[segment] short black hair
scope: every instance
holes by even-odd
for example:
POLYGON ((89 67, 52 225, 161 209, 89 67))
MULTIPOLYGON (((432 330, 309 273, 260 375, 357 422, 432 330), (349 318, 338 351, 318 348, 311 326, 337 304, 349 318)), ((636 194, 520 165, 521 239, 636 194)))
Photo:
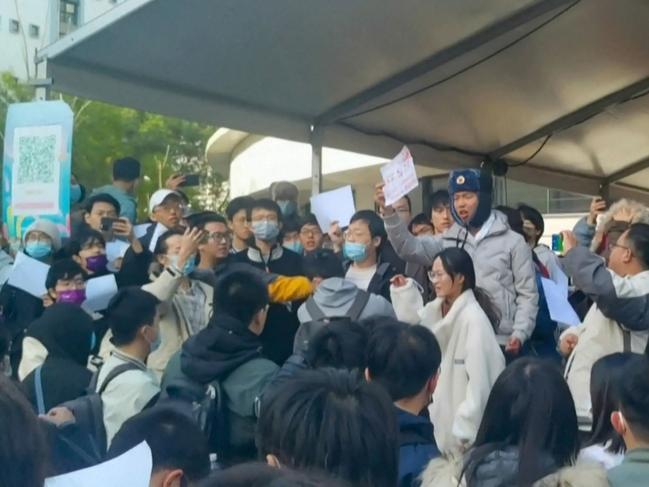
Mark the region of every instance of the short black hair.
POLYGON ((98 244, 106 248, 106 242, 104 236, 99 232, 86 225, 80 227, 79 231, 74 234, 72 239, 68 241, 65 247, 65 253, 69 256, 78 255, 80 251, 89 246, 98 244))
POLYGON ((521 213, 519 210, 503 205, 499 205, 494 208, 499 211, 505 215, 507 219, 510 229, 516 233, 520 234, 524 239, 528 239, 523 229, 523 218, 521 213))
POLYGON ((210 223, 219 223, 223 224, 227 226, 227 222, 226 218, 222 215, 215 212, 207 211, 195 214, 187 218, 188 224, 192 227, 196 227, 204 231, 205 226, 210 223))
POLYGON ((299 232, 301 228, 301 223, 299 219, 295 217, 291 216, 291 217, 285 219, 283 223, 282 232, 283 236, 291 232, 299 232))
POLYGON ((247 325, 251 322, 253 317, 261 310, 269 304, 269 296, 267 287, 259 277, 251 272, 245 271, 233 271, 225 274, 217 280, 215 288, 213 305, 215 309, 232 317, 247 325))
POLYGON ((113 164, 113 180, 129 182, 136 180, 140 177, 141 164, 138 160, 132 157, 126 157, 115 160, 113 164))
POLYGON ((518 208, 524 220, 529 220, 535 227, 539 232, 540 230, 540 235, 535 239, 537 244, 545 230, 544 219, 541 213, 535 208, 525 204, 520 204, 518 208))
POLYGON ((409 211, 412 212, 412 204, 411 199, 409 195, 404 195, 403 197, 407 202, 409 211))
POLYGON ((64 258, 53 262, 48 271, 45 283, 46 289, 54 289, 58 281, 62 279, 72 279, 80 274, 85 281, 87 278, 87 274, 79 264, 71 258, 64 258))
POLYGON ((383 221, 377 213, 371 210, 360 210, 355 213, 350 220, 350 224, 359 221, 363 221, 368 225, 371 237, 373 238, 377 237, 381 237, 382 244, 386 241, 387 235, 383 221))
POLYGON ((171 237, 176 235, 183 236, 184 232, 178 229, 171 229, 166 231, 159 236, 155 246, 153 254, 157 256, 158 255, 163 255, 167 253, 168 249, 167 240, 171 237))
POLYGON ((345 271, 341 260, 335 252, 329 249, 318 249, 309 253, 303 257, 303 268, 304 274, 307 278, 312 279, 316 278, 327 279, 335 277, 345 278, 345 271))
POLYGON ((153 325, 155 318, 157 307, 160 302, 154 295, 138 287, 130 286, 121 289, 110 301, 106 313, 107 318, 113 335, 112 341, 115 346, 119 346, 132 343, 141 327, 147 325, 153 325))
POLYGON ((320 229, 320 226, 315 215, 314 215, 310 213, 304 216, 300 221, 300 226, 299 230, 300 230, 305 226, 309 225, 316 226, 320 229))
POLYGON ((428 380, 438 372, 441 361, 441 351, 438 343, 432 332, 423 326, 419 325, 410 325, 391 319, 386 319, 371 330, 367 347, 367 365, 370 377, 375 381, 385 387, 394 401, 415 396, 422 390, 428 380))
POLYGON ((240 196, 242 197, 237 197, 231 200, 226 209, 226 215, 227 219, 231 222, 236 214, 242 210, 245 210, 247 218, 248 210, 253 203, 255 198, 244 196, 240 196))
POLYGON ((113 206, 115 210, 117 215, 119 215, 121 211, 121 206, 118 200, 109 194, 105 193, 99 193, 88 198, 84 204, 84 209, 87 213, 91 213, 93 208, 96 203, 104 203, 113 206))
POLYGON ((649 441, 649 359, 643 355, 637 354, 624 365, 620 380, 618 387, 619 399, 619 406, 620 410, 632 429, 634 435, 645 441, 649 441))
POLYGON ((429 217, 427 216, 423 213, 420 213, 414 216, 408 225, 408 230, 412 233, 414 226, 419 225, 427 225, 433 228, 433 225, 429 217))
POLYGON ((277 215, 279 223, 283 221, 281 209, 277 203, 271 199, 267 198, 254 199, 251 205, 247 209, 247 220, 250 221, 252 220, 252 214, 254 210, 258 209, 262 209, 275 212, 277 215))
POLYGON ((378 385, 364 381, 359 373, 341 369, 325 368, 300 372, 289 381, 284 382, 264 398, 257 428, 258 448, 261 455, 274 454, 282 465, 303 470, 322 469, 359 487, 392 487, 397 484, 398 468, 398 430, 394 407, 387 393, 378 385))
POLYGON ((367 346, 368 336, 366 328, 357 323, 346 320, 333 320, 317 332, 310 341, 305 357, 308 364, 313 368, 331 367, 352 370, 357 369, 364 370, 366 363, 365 351, 367 346))
POLYGON ((128 451, 145 440, 152 452, 153 472, 163 469, 181 469, 185 478, 191 482, 196 482, 209 475, 210 467, 209 450, 207 440, 199 427, 187 416, 168 407, 155 407, 144 411, 127 420, 114 437, 107 455, 107 459, 112 459, 128 451))
POLYGON ((432 210, 443 207, 450 207, 450 196, 448 190, 444 189, 434 192, 429 198, 429 206, 428 210, 429 214, 432 210))
POLYGON ((634 223, 629 228, 627 236, 630 245, 635 256, 640 262, 644 269, 649 269, 649 224, 643 223, 634 223))

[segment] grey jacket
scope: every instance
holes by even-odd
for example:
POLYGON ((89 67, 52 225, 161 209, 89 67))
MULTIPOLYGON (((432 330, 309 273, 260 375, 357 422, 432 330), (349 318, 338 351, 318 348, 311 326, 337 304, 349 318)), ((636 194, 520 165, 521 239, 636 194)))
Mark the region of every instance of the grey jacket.
POLYGON ((607 269, 605 261, 599 256, 593 253, 584 247, 576 247, 565 256, 562 263, 567 274, 571 277, 576 288, 581 290, 596 303, 599 309, 606 317, 619 323, 629 330, 634 331, 644 331, 649 330, 649 295, 645 294, 638 296, 621 296, 620 278, 607 269))
MULTIPOLYGON (((325 279, 317 288, 313 296, 318 306, 324 314, 330 317, 344 317, 351 306, 359 289, 352 283, 342 278, 333 278, 325 279)), ((359 320, 380 316, 396 318, 392 305, 383 297, 375 294, 371 294, 367 303, 361 314, 359 320)), ((304 303, 298 310, 298 318, 301 323, 312 321, 312 319, 304 303)))
POLYGON ((538 293, 531 251, 522 236, 510 230, 505 216, 494 209, 495 220, 485 237, 478 241, 461 226, 456 223, 442 235, 414 237, 395 213, 383 219, 389 239, 399 256, 404 260, 429 267, 438 253, 447 247, 463 247, 472 256, 476 273, 477 285, 489 293, 501 314, 501 321, 498 333, 498 342, 503 345, 509 336, 513 336, 524 342, 530 337, 534 329, 538 310, 538 293))

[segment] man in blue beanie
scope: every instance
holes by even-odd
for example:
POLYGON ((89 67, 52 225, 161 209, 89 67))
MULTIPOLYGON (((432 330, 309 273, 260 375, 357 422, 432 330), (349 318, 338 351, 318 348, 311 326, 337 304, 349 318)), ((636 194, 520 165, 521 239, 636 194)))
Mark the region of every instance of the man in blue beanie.
POLYGON ((378 205, 383 208, 383 216, 389 240, 402 260, 429 267, 438 253, 447 247, 461 247, 472 256, 478 285, 489 293, 501 316, 497 337, 499 343, 510 356, 518 355, 523 345, 530 337, 534 329, 538 308, 538 295, 531 251, 522 236, 510 229, 504 214, 492 209, 492 179, 490 171, 475 169, 462 169, 451 172, 449 179, 449 191, 454 225, 443 234, 431 236, 414 237, 390 206, 385 206, 382 184, 377 186, 375 198, 378 205))

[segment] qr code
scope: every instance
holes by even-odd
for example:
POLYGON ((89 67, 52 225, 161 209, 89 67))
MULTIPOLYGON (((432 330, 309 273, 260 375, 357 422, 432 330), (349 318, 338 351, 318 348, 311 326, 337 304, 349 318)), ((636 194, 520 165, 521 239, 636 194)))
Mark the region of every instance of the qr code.
POLYGON ((42 183, 53 183, 55 179, 56 145, 57 139, 55 135, 43 135, 39 136, 24 136, 20 137, 18 156, 15 178, 18 184, 42 183))

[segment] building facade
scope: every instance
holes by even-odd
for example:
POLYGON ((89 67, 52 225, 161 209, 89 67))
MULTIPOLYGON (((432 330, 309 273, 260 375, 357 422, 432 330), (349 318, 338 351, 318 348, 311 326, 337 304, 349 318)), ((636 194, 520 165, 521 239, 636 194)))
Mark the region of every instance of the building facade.
POLYGON ((88 22, 114 7, 118 3, 129 0, 0 0, 0 72, 9 72, 20 80, 26 80, 36 76, 36 67, 34 61, 36 51, 41 48, 72 32, 81 25, 88 22))

